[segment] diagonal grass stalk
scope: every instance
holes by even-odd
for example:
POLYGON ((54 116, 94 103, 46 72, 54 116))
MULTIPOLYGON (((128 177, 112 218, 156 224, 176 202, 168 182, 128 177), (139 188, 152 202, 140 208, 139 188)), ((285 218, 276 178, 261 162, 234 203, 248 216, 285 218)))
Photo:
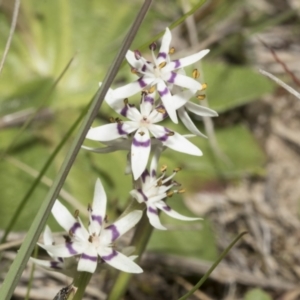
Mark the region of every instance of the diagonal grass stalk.
POLYGON ((126 37, 120 49, 101 86, 93 100, 86 116, 73 143, 55 180, 52 186, 42 204, 39 211, 36 216, 20 249, 16 258, 10 267, 10 268, 0 289, 1 299, 10 299, 36 243, 45 225, 53 205, 74 162, 89 129, 103 101, 105 96, 119 69, 127 51, 129 48, 153 0, 145 0, 126 37))

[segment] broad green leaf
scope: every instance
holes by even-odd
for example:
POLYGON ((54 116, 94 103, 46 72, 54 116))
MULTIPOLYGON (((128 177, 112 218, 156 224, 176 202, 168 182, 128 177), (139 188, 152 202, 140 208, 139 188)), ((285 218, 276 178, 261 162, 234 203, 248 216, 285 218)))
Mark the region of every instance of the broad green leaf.
POLYGON ((203 70, 205 81, 208 85, 207 91, 206 91, 208 98, 210 107, 219 112, 223 112, 245 104, 255 100, 257 100, 263 96, 272 92, 275 86, 273 82, 261 75, 257 71, 245 66, 239 66, 227 65, 224 63, 213 63, 207 59, 203 61, 203 70))
POLYGON ((265 292, 262 289, 256 288, 247 292, 244 298, 244 300, 272 300, 272 298, 269 294, 265 292))

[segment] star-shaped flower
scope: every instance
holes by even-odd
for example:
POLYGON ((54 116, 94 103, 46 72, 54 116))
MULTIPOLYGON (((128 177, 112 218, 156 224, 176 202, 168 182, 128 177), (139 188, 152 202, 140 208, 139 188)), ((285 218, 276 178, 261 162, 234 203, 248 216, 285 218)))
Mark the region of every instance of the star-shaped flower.
POLYGON ((105 223, 106 203, 107 201, 105 192, 100 180, 96 181, 93 205, 89 209, 89 222, 88 231, 83 225, 77 213, 75 217, 57 200, 52 208, 52 212, 57 222, 70 234, 68 239, 64 244, 50 245, 39 245, 56 257, 70 257, 80 255, 77 271, 95 272, 98 262, 98 256, 103 261, 115 268, 125 272, 134 273, 141 273, 142 269, 128 257, 116 250, 113 243, 122 235, 138 223, 142 215, 142 211, 132 211, 122 218, 110 225, 105 227, 105 223))
POLYGON ((147 215, 152 226, 158 229, 167 230, 161 223, 159 218, 158 209, 165 212, 168 215, 174 218, 187 221, 191 221, 200 220, 200 218, 193 218, 184 216, 173 210, 165 201, 167 197, 171 197, 175 193, 181 193, 185 190, 170 190, 175 186, 179 184, 171 179, 177 174, 178 169, 174 170, 172 175, 168 177, 165 177, 166 167, 162 168, 162 175, 158 177, 156 175, 156 171, 158 156, 154 154, 151 164, 150 169, 150 173, 146 169, 140 178, 140 188, 132 190, 130 193, 132 197, 136 199, 140 203, 145 203, 147 207, 147 215))
POLYGON ((129 121, 122 121, 117 118, 115 123, 105 125, 89 129, 87 136, 88 139, 105 142, 120 138, 135 132, 132 140, 131 149, 131 164, 133 175, 135 180, 138 179, 145 169, 147 164, 151 148, 151 144, 150 133, 165 146, 177 151, 198 156, 202 156, 202 151, 181 135, 165 127, 155 124, 167 118, 167 113, 162 105, 155 106, 154 102, 155 92, 150 90, 149 93, 142 93, 142 97, 140 105, 140 112, 135 106, 128 103, 128 101, 115 101, 112 90, 109 90, 105 99, 108 104, 116 111, 123 116, 131 120, 129 121))
POLYGON ((170 30, 167 27, 165 33, 162 39, 161 46, 156 58, 154 52, 156 45, 151 43, 150 48, 152 52, 153 62, 148 61, 142 57, 139 51, 128 51, 126 57, 127 61, 131 65, 133 72, 139 76, 139 79, 122 87, 117 88, 114 92, 114 97, 117 99, 123 99, 131 96, 150 86, 157 86, 157 90, 160 96, 166 110, 173 122, 178 123, 176 111, 179 107, 172 95, 170 90, 173 85, 179 86, 183 88, 195 90, 200 90, 203 85, 193 78, 187 76, 177 71, 198 61, 206 55, 210 50, 204 50, 189 56, 177 60, 171 61, 169 55, 170 50, 171 34, 170 30))
MULTIPOLYGON (((74 275, 74 271, 76 270, 77 264, 76 260, 72 257, 64 259, 61 257, 57 257, 53 255, 51 253, 47 251, 48 253, 51 257, 51 261, 44 260, 33 258, 31 256, 30 260, 34 263, 48 270, 52 271, 56 271, 64 274, 68 276, 70 276, 74 275)), ((46 226, 45 229, 43 237, 44 245, 53 245, 55 244, 53 239, 51 230, 49 226, 46 226)))

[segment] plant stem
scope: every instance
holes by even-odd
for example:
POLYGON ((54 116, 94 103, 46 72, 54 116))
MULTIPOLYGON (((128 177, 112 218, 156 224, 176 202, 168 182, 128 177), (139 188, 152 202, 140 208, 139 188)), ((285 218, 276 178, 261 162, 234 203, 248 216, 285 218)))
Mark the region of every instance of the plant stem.
POLYGON ((35 218, 15 259, 10 268, 0 289, 1 299, 10 299, 36 243, 45 225, 53 205, 74 162, 89 129, 94 119, 97 114, 107 92, 116 75, 123 60, 153 0, 145 0, 123 43, 114 61, 105 78, 101 87, 98 91, 85 118, 73 143, 52 186, 42 204, 35 218))
POLYGON ((85 291, 86 288, 92 276, 92 273, 84 272, 77 272, 76 276, 74 279, 73 286, 77 288, 77 290, 74 297, 73 296, 73 300, 80 300, 83 298, 85 291))
MULTIPOLYGON (((136 250, 135 252, 138 256, 135 262, 140 262, 141 256, 145 249, 152 234, 153 228, 150 224, 145 210, 142 218, 133 237, 132 241, 130 245, 134 246, 136 250)), ((123 299, 121 298, 125 293, 127 289, 129 283, 133 275, 134 274, 121 272, 118 275, 113 287, 110 292, 107 300, 123 299)))

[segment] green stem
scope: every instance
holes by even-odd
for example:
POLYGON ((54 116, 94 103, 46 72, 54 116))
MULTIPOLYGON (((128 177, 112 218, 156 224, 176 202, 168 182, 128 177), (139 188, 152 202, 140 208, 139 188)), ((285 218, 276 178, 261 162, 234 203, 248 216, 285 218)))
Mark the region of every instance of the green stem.
MULTIPOLYGON (((134 252, 139 256, 136 260, 137 264, 139 262, 144 251, 152 234, 153 228, 150 224, 145 210, 143 216, 139 224, 133 237, 131 245, 135 247, 136 251, 134 252)), ((132 273, 119 272, 116 280, 110 292, 107 300, 123 299, 122 298, 126 291, 129 283, 133 275, 132 273)))
POLYGON ((92 273, 84 272, 77 272, 77 273, 74 279, 73 286, 77 288, 77 290, 74 297, 73 296, 73 300, 80 300, 83 298, 85 291, 86 288, 92 276, 92 273))
POLYGON ((75 160, 88 131, 91 126, 94 119, 97 114, 107 92, 116 75, 125 56, 153 0, 145 0, 122 45, 119 52, 116 57, 114 62, 108 72, 101 87, 98 91, 84 120, 80 127, 79 131, 72 144, 70 149, 54 182, 46 197, 42 203, 40 209, 34 219, 32 224, 18 253, 8 272, 2 285, 0 288, 1 299, 10 299, 30 256, 35 245, 45 225, 54 203, 75 160))

